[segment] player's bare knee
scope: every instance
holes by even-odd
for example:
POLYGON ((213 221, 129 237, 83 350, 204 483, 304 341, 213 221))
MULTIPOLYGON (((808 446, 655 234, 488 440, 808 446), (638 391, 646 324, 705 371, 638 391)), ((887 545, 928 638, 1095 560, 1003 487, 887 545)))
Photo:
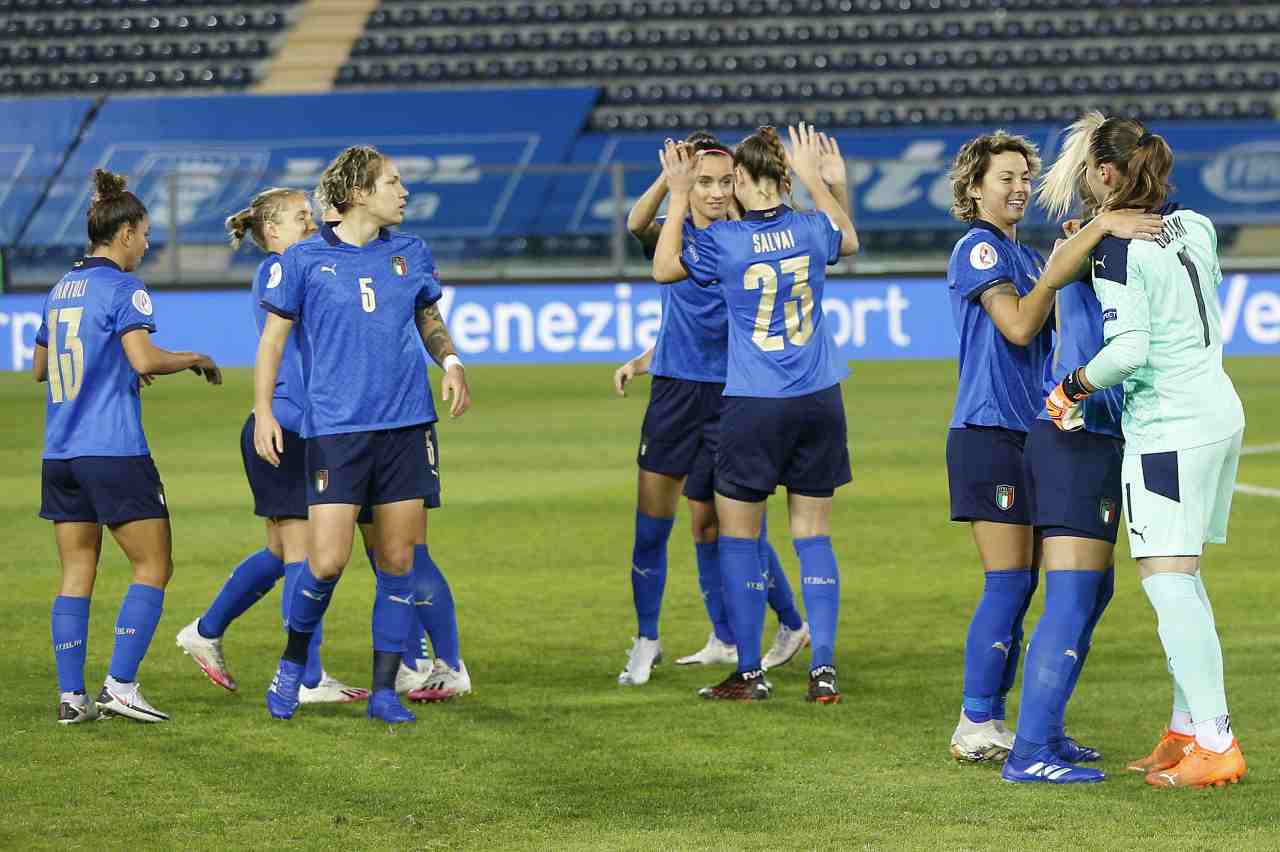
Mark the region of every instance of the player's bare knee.
POLYGON ((376 552, 379 571, 394 576, 402 576, 412 571, 414 547, 412 541, 401 541, 379 547, 376 552))
POLYGON ((133 565, 133 579, 134 583, 150 586, 161 589, 165 588, 172 577, 173 571, 173 564, 169 558, 157 560, 149 560, 137 562, 133 565))

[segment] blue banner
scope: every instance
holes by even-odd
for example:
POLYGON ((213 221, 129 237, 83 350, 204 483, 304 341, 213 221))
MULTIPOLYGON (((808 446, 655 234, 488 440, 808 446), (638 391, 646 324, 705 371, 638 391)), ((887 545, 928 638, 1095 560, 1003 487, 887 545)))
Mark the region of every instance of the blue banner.
MULTIPOLYGON (((958 224, 951 217, 952 190, 947 173, 952 159, 965 142, 990 128, 958 128, 861 131, 833 130, 844 156, 852 161, 850 179, 855 223, 862 229, 946 228, 958 224)), ((1174 199, 1209 216, 1219 225, 1280 222, 1280 125, 1274 122, 1237 122, 1229 123, 1172 122, 1151 127, 1165 137, 1175 152, 1174 199)), ((657 153, 666 135, 656 134, 591 134, 582 136, 573 147, 572 163, 592 165, 590 174, 567 176, 556 185, 540 225, 542 232, 607 233, 614 211, 611 168, 616 162, 640 167, 624 172, 627 209, 659 174, 657 153)), ((1035 125, 1006 129, 1025 135, 1039 147, 1047 167, 1058 153, 1061 137, 1057 126, 1035 125)), ((726 131, 721 138, 732 145, 744 135, 742 131, 726 131)), ((1039 210, 1028 211, 1028 224, 1046 222, 1039 210)))
MULTIPOLYGON (((12 243, 40 197, 49 178, 54 174, 76 136, 93 102, 87 98, 61 98, 57 99, 0 99, 0 245, 12 243)), ((84 239, 82 220, 79 241, 84 239)))
POLYGON ((272 184, 312 190, 334 154, 354 143, 373 144, 394 160, 410 193, 404 228, 428 237, 479 236, 529 232, 554 179, 536 166, 564 164, 597 96, 596 89, 568 88, 317 95, 126 99, 108 101, 66 167, 64 178, 40 209, 22 244, 31 246, 83 244, 92 168, 102 167, 130 176, 130 188, 146 203, 152 219, 152 242, 164 242, 175 218, 182 242, 224 242, 224 218, 244 206, 255 192, 272 184))
MULTIPOLYGON (((470 363, 622 362, 653 344, 661 318, 658 284, 603 283, 583 285, 446 286, 440 305, 461 355, 470 363)), ((954 358, 957 351, 946 282, 936 278, 833 279, 827 283, 823 304, 834 340, 848 359, 954 358)), ((227 367, 251 366, 255 354, 256 334, 248 291, 182 292, 153 292, 157 324, 156 344, 167 348, 206 352, 227 367)), ((1219 288, 1225 350, 1230 355, 1280 355, 1280 274, 1231 274, 1219 288)), ((0 370, 29 369, 43 302, 43 295, 0 295, 0 370)))

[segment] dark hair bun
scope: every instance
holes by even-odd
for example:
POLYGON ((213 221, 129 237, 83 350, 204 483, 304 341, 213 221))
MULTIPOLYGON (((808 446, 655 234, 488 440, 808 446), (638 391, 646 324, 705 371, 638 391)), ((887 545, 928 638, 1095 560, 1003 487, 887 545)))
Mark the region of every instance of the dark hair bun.
POLYGON ((123 195, 127 185, 127 180, 124 176, 113 173, 104 169, 99 168, 94 170, 93 176, 94 184, 94 195, 93 202, 95 203, 123 195))

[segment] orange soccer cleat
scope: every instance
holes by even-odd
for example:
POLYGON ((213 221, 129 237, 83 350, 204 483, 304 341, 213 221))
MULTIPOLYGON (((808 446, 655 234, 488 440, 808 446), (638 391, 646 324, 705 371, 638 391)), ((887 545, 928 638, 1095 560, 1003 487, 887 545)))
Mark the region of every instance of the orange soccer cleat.
POLYGON ((1217 753, 1197 745, 1174 767, 1148 774, 1145 779, 1147 784, 1159 787, 1193 787, 1200 788, 1211 786, 1223 787, 1228 783, 1235 783, 1246 774, 1247 767, 1238 744, 1234 739, 1226 752, 1217 753))
POLYGON ((1175 767, 1194 747, 1194 736, 1175 732, 1166 728, 1156 746, 1148 756, 1130 762, 1125 769, 1148 774, 1175 767))

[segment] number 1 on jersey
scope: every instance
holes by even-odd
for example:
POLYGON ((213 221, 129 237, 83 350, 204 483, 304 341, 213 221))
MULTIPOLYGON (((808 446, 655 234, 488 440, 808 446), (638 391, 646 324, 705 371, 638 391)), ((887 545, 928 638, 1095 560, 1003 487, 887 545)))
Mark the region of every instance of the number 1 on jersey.
POLYGON ((1178 251, 1177 256, 1187 272, 1196 301, 1204 335, 1204 347, 1210 347, 1211 341, 1205 300, 1201 290, 1199 276, 1193 263, 1185 248, 1178 251))
POLYGON ((376 307, 376 297, 375 292, 372 287, 373 281, 373 277, 359 277, 359 284, 361 295, 361 301, 364 312, 371 313, 375 311, 376 307))
POLYGON ((757 263, 749 266, 744 275, 744 288, 748 290, 761 290, 752 339, 761 350, 768 352, 781 351, 785 345, 784 336, 769 334, 777 295, 779 272, 794 276, 791 291, 794 298, 787 300, 784 306, 786 337, 793 345, 804 346, 813 333, 812 309, 813 305, 812 291, 808 283, 810 259, 808 255, 783 259, 779 262, 777 271, 770 263, 757 263))

